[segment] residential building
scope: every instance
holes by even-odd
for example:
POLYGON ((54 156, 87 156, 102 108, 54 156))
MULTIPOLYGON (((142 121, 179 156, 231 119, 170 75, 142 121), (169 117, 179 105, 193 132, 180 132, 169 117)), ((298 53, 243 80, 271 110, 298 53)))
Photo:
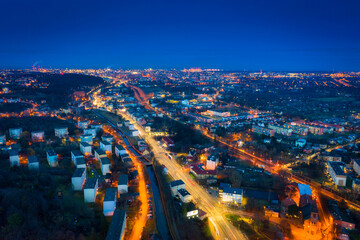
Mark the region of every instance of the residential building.
POLYGON ((335 153, 323 153, 325 154, 320 154, 319 158, 322 160, 327 161, 337 162, 341 162, 342 161, 342 157, 339 155, 335 153))
POLYGON ((270 137, 274 136, 275 132, 275 130, 263 127, 257 125, 253 125, 252 128, 252 130, 254 133, 263 134, 267 136, 271 136, 270 137))
POLYGON ((76 165, 76 159, 78 158, 82 158, 83 156, 83 155, 80 151, 76 150, 75 150, 71 152, 71 158, 72 162, 76 165))
POLYGON ((78 191, 82 190, 84 184, 86 180, 86 168, 76 168, 72 177, 72 186, 73 190, 78 191))
POLYGON ((346 184, 346 175, 344 171, 345 167, 345 164, 341 162, 337 162, 329 161, 327 163, 329 173, 332 178, 334 182, 337 186, 345 186, 346 184))
POLYGON ((56 128, 54 129, 55 133, 55 136, 61 138, 67 137, 68 135, 68 128, 66 127, 58 127, 60 128, 56 128))
MULTIPOLYGON (((312 191, 309 185, 305 184, 296 183, 292 183, 287 186, 285 191, 289 197, 291 197, 295 202, 299 208, 301 208, 308 204, 314 204, 313 196, 312 195, 312 191)), ((309 217, 311 208, 308 207, 309 217)))
POLYGON ((222 198, 223 190, 226 188, 231 188, 231 184, 227 183, 220 183, 219 190, 219 196, 221 200, 222 198))
POLYGON ((178 194, 178 190, 183 189, 185 189, 185 183, 181 180, 174 180, 176 181, 172 181, 170 184, 171 191, 173 196, 176 196, 178 194))
POLYGON ((44 131, 35 131, 31 132, 31 137, 33 142, 40 142, 45 140, 45 136, 44 131))
POLYGON ((124 174, 120 174, 118 180, 118 192, 119 194, 123 193, 127 193, 128 191, 128 175, 124 174))
POLYGON ((211 177, 216 177, 217 175, 217 174, 216 170, 205 170, 203 164, 192 164, 190 167, 190 171, 196 178, 201 179, 205 179, 211 177))
POLYGON ((126 211, 124 210, 116 209, 111 220, 111 223, 109 229, 107 233, 106 240, 122 240, 124 237, 126 222, 126 211))
POLYGON ((80 150, 82 154, 87 155, 91 155, 92 151, 92 146, 86 142, 81 142, 80 145, 80 150))
POLYGON ((332 218, 330 219, 332 220, 334 225, 337 227, 344 229, 351 230, 355 229, 355 225, 354 221, 351 217, 347 211, 341 210, 338 206, 336 201, 334 200, 329 200, 329 211, 332 218))
POLYGON ((135 137, 138 137, 139 135, 139 131, 137 130, 135 130, 131 132, 131 135, 135 137))
POLYGON ((100 144, 100 149, 106 152, 112 152, 112 146, 109 142, 105 141, 101 141, 100 144))
POLYGON ((127 152, 124 147, 120 146, 122 145, 118 145, 116 146, 115 147, 115 154, 118 158, 119 157, 122 155, 126 154, 127 152))
POLYGON ((360 179, 353 179, 352 186, 352 188, 354 191, 359 193, 360 191, 360 179))
POLYGON ((19 155, 18 151, 14 150, 11 150, 9 153, 10 166, 12 167, 13 166, 19 166, 20 164, 19 155))
POLYGON ((298 135, 305 136, 308 134, 309 129, 306 127, 302 127, 297 125, 285 124, 284 127, 292 130, 293 133, 298 135))
POLYGON ((87 121, 78 121, 78 128, 83 129, 84 129, 88 128, 89 124, 89 122, 87 121))
POLYGON ((84 187, 84 201, 88 203, 90 203, 95 202, 96 194, 97 194, 98 184, 98 178, 88 178, 84 187))
POLYGON ((93 124, 89 127, 96 129, 96 133, 97 132, 104 127, 103 126, 102 124, 93 124))
POLYGON ((5 135, 0 135, 0 145, 2 145, 6 144, 6 135, 4 134, 5 135))
POLYGON ((101 149, 96 149, 95 152, 95 157, 99 162, 102 157, 107 157, 106 152, 101 149))
POLYGON ((114 142, 114 137, 111 135, 104 135, 106 136, 102 136, 101 139, 101 140, 105 142, 112 143, 114 142))
POLYGON ((47 153, 47 160, 51 168, 52 167, 57 167, 58 165, 58 157, 54 150, 49 150, 47 153))
POLYGON ((130 157, 122 157, 122 160, 125 165, 130 168, 131 167, 133 166, 133 163, 130 157))
POLYGON ((85 157, 81 157, 76 159, 76 163, 75 164, 77 168, 86 168, 86 162, 84 158, 85 157))
POLYGON ((29 157, 28 158, 28 168, 31 170, 38 170, 39 168, 39 161, 37 157, 35 156, 31 156, 29 157))
POLYGON ((22 133, 22 128, 10 128, 9 130, 9 134, 10 138, 15 139, 20 139, 20 137, 22 133))
POLYGON ((300 125, 306 127, 309 129, 309 132, 315 135, 322 135, 324 131, 324 127, 319 126, 309 125, 303 124, 305 125, 300 125))
POLYGON ((111 166, 109 158, 105 157, 101 157, 103 158, 100 158, 101 168, 102 173, 104 176, 108 173, 110 173, 110 168, 111 166))
POLYGON ((162 138, 163 142, 163 145, 168 148, 170 147, 174 147, 174 141, 169 137, 164 137, 162 138))
POLYGON ((181 201, 185 203, 189 203, 192 199, 192 197, 188 191, 184 189, 179 189, 178 191, 178 195, 181 201))
POLYGON ((80 136, 80 142, 85 142, 89 144, 93 144, 93 136, 90 134, 84 134, 80 136))
POLYGON ((114 213, 116 207, 117 193, 117 189, 113 187, 109 188, 107 188, 105 194, 103 202, 103 214, 106 216, 112 216, 114 213))
POLYGON ((269 130, 270 129, 272 129, 276 132, 275 133, 286 136, 291 136, 292 132, 292 129, 291 129, 277 125, 268 125, 269 130))
POLYGON ((94 128, 87 128, 85 129, 84 130, 84 135, 92 135, 92 138, 95 138, 96 136, 97 130, 94 128))
POLYGON ((241 204, 243 195, 243 189, 237 188, 227 187, 223 189, 222 197, 221 201, 225 203, 240 204, 241 204))
POLYGON ((359 175, 360 175, 360 159, 356 159, 354 160, 353 161, 353 168, 355 172, 359 175))
POLYGON ((216 170, 216 168, 219 162, 219 154, 215 153, 213 153, 207 157, 206 164, 206 169, 209 170, 216 170))

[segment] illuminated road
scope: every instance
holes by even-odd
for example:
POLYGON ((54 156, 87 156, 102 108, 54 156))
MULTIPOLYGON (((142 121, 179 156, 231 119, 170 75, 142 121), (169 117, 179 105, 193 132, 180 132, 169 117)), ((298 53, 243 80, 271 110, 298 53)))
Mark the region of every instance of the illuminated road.
POLYGON ((143 165, 137 158, 137 157, 132 156, 133 163, 136 168, 138 172, 139 186, 138 185, 139 195, 139 200, 141 201, 140 212, 141 214, 134 223, 132 231, 130 235, 129 239, 134 240, 136 240, 141 239, 142 231, 143 231, 143 227, 145 227, 148 217, 147 215, 149 211, 149 208, 147 200, 148 198, 146 186, 144 176, 144 169, 143 165))
MULTIPOLYGON (((129 236, 129 240, 137 240, 141 239, 141 234, 142 236, 143 229, 146 225, 148 218, 149 208, 148 199, 149 195, 147 194, 147 190, 144 175, 144 165, 133 152, 127 147, 129 146, 125 144, 124 140, 116 130, 112 128, 106 128, 104 125, 104 132, 110 133, 115 139, 116 143, 123 146, 126 150, 132 160, 134 166, 138 172, 138 180, 139 182, 138 187, 139 195, 139 199, 141 203, 139 210, 139 214, 136 218, 134 222, 133 227, 129 236)), ((101 117, 105 118, 104 116, 101 117)))
MULTIPOLYGON (((205 131, 200 129, 203 135, 217 142, 234 150, 240 154, 242 158, 251 160, 255 165, 261 166, 267 171, 276 174, 281 170, 287 173, 286 177, 295 182, 310 185, 312 189, 317 195, 321 194, 329 198, 339 201, 344 200, 348 206, 360 212, 360 205, 344 198, 321 187, 322 186, 318 183, 310 180, 310 181, 300 177, 292 174, 288 170, 285 166, 280 166, 276 165, 271 162, 265 160, 243 150, 217 138, 215 138, 211 135, 210 135, 205 131)), ((322 223, 323 229, 323 233, 327 232, 327 236, 331 236, 332 228, 330 225, 330 217, 324 213, 323 208, 319 200, 317 206, 318 204, 319 213, 322 223)), ((130 86, 134 91, 136 98, 143 104, 145 108, 153 110, 158 113, 159 111, 153 108, 149 103, 147 98, 143 91, 139 88, 134 86, 130 86)), ((161 113, 176 121, 178 121, 165 112, 161 111, 161 113)))
MULTIPOLYGON (((170 175, 175 179, 180 179, 184 181, 186 185, 186 188, 193 198, 193 200, 196 205, 207 213, 210 221, 213 224, 217 234, 214 235, 215 239, 247 239, 245 235, 243 234, 224 218, 222 209, 224 206, 219 204, 217 200, 212 197, 206 190, 193 180, 187 172, 183 172, 182 168, 175 160, 170 160, 167 156, 168 151, 164 150, 159 144, 159 143, 150 136, 146 134, 143 128, 135 122, 135 128, 138 129, 142 136, 148 144, 152 147, 152 151, 159 163, 164 165, 168 170, 170 175)), ((123 118, 132 122, 134 121, 128 116, 122 113, 123 118)))

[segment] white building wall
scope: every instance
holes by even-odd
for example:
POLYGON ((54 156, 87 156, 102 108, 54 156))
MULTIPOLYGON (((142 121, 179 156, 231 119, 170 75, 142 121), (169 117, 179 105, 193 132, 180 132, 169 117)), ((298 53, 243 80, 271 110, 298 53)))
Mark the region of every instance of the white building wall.
POLYGON ((72 177, 72 184, 73 190, 78 191, 82 190, 82 188, 85 182, 86 178, 86 169, 85 172, 81 177, 72 177))
POLYGON ((357 161, 354 161, 353 166, 354 171, 359 175, 360 175, 360 166, 355 162, 357 161))
POLYGON ((104 201, 103 204, 103 214, 106 216, 112 216, 115 210, 116 206, 116 198, 112 201, 104 201))
POLYGON ((128 186, 126 185, 118 185, 118 191, 119 195, 121 193, 127 193, 128 191, 128 186))
POLYGON ((10 164, 11 168, 13 166, 19 166, 20 164, 19 160, 19 156, 10 156, 10 164))
POLYGON ((102 174, 105 175, 110 172, 110 166, 112 165, 108 164, 104 164, 106 165, 101 165, 102 174))
POLYGON ((178 190, 183 189, 185 189, 185 184, 183 184, 173 187, 171 187, 172 195, 175 196, 178 194, 178 190))
POLYGON ((97 191, 97 184, 96 187, 93 189, 84 189, 84 201, 88 203, 95 202, 96 195, 97 191))

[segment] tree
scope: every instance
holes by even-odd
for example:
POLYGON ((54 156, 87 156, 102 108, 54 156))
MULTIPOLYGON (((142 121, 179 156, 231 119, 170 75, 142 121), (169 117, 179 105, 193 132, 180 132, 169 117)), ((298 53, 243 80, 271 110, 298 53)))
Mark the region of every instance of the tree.
POLYGON ((242 176, 238 171, 233 171, 230 175, 229 179, 231 183, 232 187, 239 188, 241 185, 243 177, 242 176))
POLYGON ((22 225, 20 224, 24 221, 23 220, 22 216, 18 213, 14 213, 10 215, 7 219, 9 225, 12 226, 17 226, 22 225))

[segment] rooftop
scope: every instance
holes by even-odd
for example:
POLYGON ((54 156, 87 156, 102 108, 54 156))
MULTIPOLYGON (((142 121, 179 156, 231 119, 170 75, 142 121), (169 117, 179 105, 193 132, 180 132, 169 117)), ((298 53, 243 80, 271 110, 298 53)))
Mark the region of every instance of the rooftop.
POLYGON ((116 197, 117 192, 117 188, 110 187, 112 188, 107 188, 105 194, 104 201, 113 201, 116 197))
POLYGON ((243 195, 243 189, 237 188, 227 187, 223 189, 223 193, 232 194, 238 194, 243 195))
POLYGON ((341 176, 345 176, 345 173, 342 167, 346 164, 343 164, 345 163, 339 162, 328 161, 329 166, 332 168, 336 175, 341 176))
POLYGON ((81 142, 80 145, 82 145, 84 147, 91 147, 91 145, 89 143, 85 142, 81 142))
POLYGON ((84 168, 76 168, 72 177, 81 177, 86 169, 84 168))
POLYGON ((14 150, 11 150, 9 153, 10 156, 15 156, 19 155, 18 151, 14 150))
POLYGON ((85 164, 85 160, 84 157, 80 157, 76 159, 76 165, 80 165, 85 164))
POLYGON ((178 193, 183 197, 184 197, 188 195, 190 195, 190 194, 187 190, 183 189, 179 189, 181 190, 178 190, 178 193))
POLYGON ((200 163, 199 165, 197 164, 193 164, 192 163, 191 168, 197 175, 215 175, 217 174, 216 170, 205 170, 200 163))
POLYGON ((75 157, 82 157, 83 155, 79 150, 75 150, 71 152, 75 157))
POLYGON ((310 186, 305 184, 298 184, 298 190, 299 188, 300 195, 306 195, 304 194, 311 196, 312 196, 312 192, 310 186))
POLYGON ((80 136, 82 138, 87 137, 91 137, 92 139, 93 135, 89 134, 84 134, 80 136))
POLYGON ((98 181, 98 179, 96 178, 88 178, 86 181, 86 183, 84 189, 91 189, 95 188, 96 184, 98 181))
POLYGON ((124 174, 120 174, 122 175, 119 175, 118 184, 119 185, 128 185, 128 175, 124 174))
POLYGON ((107 145, 112 145, 107 141, 101 141, 100 144, 107 145))
POLYGON ((120 238, 123 234, 123 230, 124 220, 126 223, 126 211, 117 209, 114 213, 112 217, 111 223, 109 229, 107 233, 106 240, 119 240, 120 238))
POLYGON ((47 153, 48 156, 56 156, 56 154, 54 150, 49 150, 47 153))
POLYGON ((29 165, 31 163, 38 163, 39 161, 37 157, 35 156, 31 156, 29 158, 28 156, 28 161, 29 165))
POLYGON ((119 150, 125 150, 125 148, 123 146, 119 145, 115 146, 115 148, 117 148, 119 150))
POLYGON ((105 155, 106 154, 105 151, 104 151, 101 149, 96 149, 95 152, 99 155, 105 155))
POLYGON ((110 164, 110 162, 109 158, 105 157, 102 157, 100 158, 101 164, 105 165, 103 164, 110 164))
POLYGON ((170 184, 171 187, 174 187, 185 184, 182 180, 174 180, 176 181, 172 181, 170 184))

